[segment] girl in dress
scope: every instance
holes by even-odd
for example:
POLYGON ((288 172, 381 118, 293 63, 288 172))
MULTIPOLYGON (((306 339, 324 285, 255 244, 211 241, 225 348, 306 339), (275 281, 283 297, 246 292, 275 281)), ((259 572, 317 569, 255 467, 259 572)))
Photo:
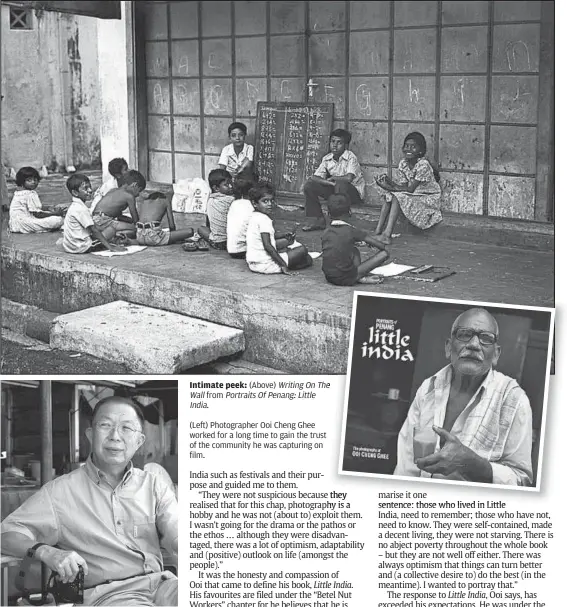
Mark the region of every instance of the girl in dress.
POLYGON ((15 192, 10 205, 9 214, 9 231, 16 233, 35 233, 52 231, 60 229, 63 224, 64 220, 60 213, 43 208, 39 197, 36 191, 40 178, 38 171, 32 167, 23 167, 16 173, 16 184, 20 187, 15 192))
POLYGON ((426 151, 426 142, 424 136, 418 132, 412 132, 406 136, 402 149, 403 157, 398 166, 402 179, 400 183, 393 182, 387 175, 375 176, 375 180, 378 186, 386 191, 386 199, 382 207, 376 231, 384 244, 390 244, 395 223, 399 214, 400 210, 410 223, 423 230, 429 228, 442 221, 441 208, 441 189, 438 182, 439 176, 425 157, 426 151))

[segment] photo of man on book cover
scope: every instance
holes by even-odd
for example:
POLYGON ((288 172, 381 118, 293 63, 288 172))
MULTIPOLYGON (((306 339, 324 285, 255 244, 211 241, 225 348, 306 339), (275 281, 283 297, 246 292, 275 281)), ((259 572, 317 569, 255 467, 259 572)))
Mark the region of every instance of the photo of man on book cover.
POLYGON ((343 427, 343 441, 340 472, 476 483, 510 487, 535 488, 539 486, 538 469, 550 363, 554 310, 545 308, 517 307, 469 302, 355 293, 343 427))

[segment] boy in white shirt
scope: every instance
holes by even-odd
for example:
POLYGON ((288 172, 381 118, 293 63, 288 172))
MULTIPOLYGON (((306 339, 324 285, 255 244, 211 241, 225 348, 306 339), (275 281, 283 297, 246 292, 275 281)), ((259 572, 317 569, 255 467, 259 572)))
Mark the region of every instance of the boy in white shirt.
POLYGON ((246 255, 246 239, 248 226, 250 218, 254 212, 254 208, 249 198, 249 191, 254 185, 254 181, 241 177, 237 177, 233 183, 233 191, 236 199, 231 203, 227 217, 227 251, 232 258, 241 259, 245 259, 246 255))
POLYGON ((67 179, 66 185, 72 197, 72 202, 66 214, 63 226, 63 238, 61 242, 64 250, 69 253, 86 253, 105 248, 112 251, 122 251, 126 250, 124 246, 110 243, 107 238, 114 234, 112 227, 106 235, 104 230, 99 230, 93 221, 91 213, 86 203, 92 196, 92 187, 88 177, 77 172, 67 179))
POLYGON ((293 234, 282 238, 277 238, 271 216, 274 209, 274 189, 270 184, 264 183, 251 189, 249 194, 255 210, 249 220, 246 243, 246 260, 250 269, 254 272, 265 274, 283 273, 289 275, 295 274, 292 270, 304 269, 312 265, 312 259, 304 245, 300 245, 294 248, 287 248, 294 240, 293 234))
POLYGON ((219 158, 218 164, 218 168, 227 170, 233 178, 240 175, 245 175, 249 177, 253 176, 253 160, 254 150, 253 146, 246 143, 247 127, 243 123, 237 122, 233 122, 228 128, 229 139, 231 143, 224 147, 219 158))
POLYGON ((350 132, 343 129, 336 129, 330 133, 329 153, 323 157, 320 165, 304 185, 305 203, 305 213, 310 222, 302 228, 304 231, 325 230, 326 222, 319 200, 320 197, 326 200, 333 194, 343 194, 347 196, 350 205, 363 204, 363 199, 365 188, 365 182, 360 165, 356 156, 348 147, 352 136, 350 132))

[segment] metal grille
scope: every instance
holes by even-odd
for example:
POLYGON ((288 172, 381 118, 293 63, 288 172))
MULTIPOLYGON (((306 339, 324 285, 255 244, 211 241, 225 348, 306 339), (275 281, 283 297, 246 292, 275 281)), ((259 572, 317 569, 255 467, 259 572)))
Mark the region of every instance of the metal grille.
POLYGON ((444 210, 496 217, 546 221, 552 219, 553 3, 465 2, 200 2, 136 3, 144 51, 143 90, 147 103, 146 142, 142 150, 151 181, 165 182, 207 174, 216 165, 221 148, 227 143, 227 127, 234 119, 246 123, 249 130, 248 142, 253 142, 257 101, 334 102, 335 123, 354 132, 351 148, 360 159, 367 183, 366 198, 371 203, 379 200, 371 176, 381 172, 395 173, 404 136, 412 130, 422 131, 428 143, 428 156, 441 172, 444 210))
POLYGON ((33 14, 31 8, 24 8, 10 7, 9 17, 10 27, 11 30, 33 30, 33 14))

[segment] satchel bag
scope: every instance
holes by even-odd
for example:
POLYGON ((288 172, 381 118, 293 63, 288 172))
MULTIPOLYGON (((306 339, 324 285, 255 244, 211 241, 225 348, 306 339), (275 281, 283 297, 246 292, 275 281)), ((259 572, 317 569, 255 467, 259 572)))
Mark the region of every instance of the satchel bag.
POLYGON ((68 583, 63 583, 55 572, 52 572, 48 581, 46 589, 42 589, 40 597, 33 596, 26 584, 26 578, 34 561, 33 557, 26 555, 23 560, 15 582, 16 588, 23 594, 24 603, 35 606, 52 605, 82 605, 84 600, 84 572, 82 566, 79 566, 79 571, 73 581, 68 583))

